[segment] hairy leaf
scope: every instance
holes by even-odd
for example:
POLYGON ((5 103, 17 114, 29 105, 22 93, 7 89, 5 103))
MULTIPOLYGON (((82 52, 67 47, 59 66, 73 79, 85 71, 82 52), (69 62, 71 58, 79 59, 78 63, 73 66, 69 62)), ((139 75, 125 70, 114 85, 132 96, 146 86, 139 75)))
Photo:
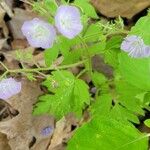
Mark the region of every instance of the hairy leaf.
POLYGON ((150 39, 149 41, 150 37, 149 35, 150 31, 150 26, 147 24, 150 24, 150 16, 148 15, 149 16, 142 17, 139 19, 135 26, 133 26, 129 34, 132 35, 137 35, 141 37, 144 41, 145 44, 150 45, 150 39))
POLYGON ((96 117, 88 123, 87 123, 80 128, 75 132, 75 134, 68 144, 67 150, 99 150, 97 149, 106 150, 147 150, 148 146, 148 139, 146 135, 140 133, 137 129, 130 125, 126 124, 120 122, 110 118, 96 117))
POLYGON ((150 90, 150 58, 137 59, 129 57, 127 54, 121 53, 119 56, 119 68, 123 77, 124 77, 126 81, 138 88, 141 89, 148 91, 150 90))
POLYGON ((74 113, 77 115, 75 116, 81 117, 82 113, 82 111, 85 107, 85 106, 89 104, 90 100, 90 96, 88 91, 88 87, 85 82, 79 79, 76 79, 70 72, 66 71, 57 71, 53 72, 51 77, 47 78, 49 79, 45 81, 44 84, 49 90, 50 91, 54 93, 55 94, 48 94, 40 97, 38 102, 34 110, 34 114, 41 114, 48 113, 53 115, 58 119, 68 114, 69 113, 74 113))

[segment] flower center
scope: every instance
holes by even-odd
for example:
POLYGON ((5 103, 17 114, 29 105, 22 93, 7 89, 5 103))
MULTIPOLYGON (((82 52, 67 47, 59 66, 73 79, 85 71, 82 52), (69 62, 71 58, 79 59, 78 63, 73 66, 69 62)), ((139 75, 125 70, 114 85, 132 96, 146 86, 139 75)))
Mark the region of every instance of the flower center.
POLYGON ((64 28, 70 29, 71 27, 71 22, 69 17, 66 17, 61 19, 61 23, 64 28))
POLYGON ((41 26, 36 26, 35 29, 35 33, 34 37, 37 38, 41 38, 45 37, 48 33, 47 29, 45 27, 41 26))

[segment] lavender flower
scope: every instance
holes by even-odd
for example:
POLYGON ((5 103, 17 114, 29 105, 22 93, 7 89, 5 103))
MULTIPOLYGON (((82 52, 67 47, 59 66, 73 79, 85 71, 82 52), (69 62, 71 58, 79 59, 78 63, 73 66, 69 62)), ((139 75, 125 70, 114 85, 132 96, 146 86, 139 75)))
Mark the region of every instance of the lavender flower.
POLYGON ((12 96, 19 93, 21 90, 21 82, 18 82, 16 81, 12 78, 7 78, 9 79, 5 79, 1 81, 0 82, 0 98, 4 100, 6 100, 10 98, 12 96))
POLYGON ((149 57, 150 55, 150 46, 144 44, 144 42, 142 38, 138 36, 134 35, 130 35, 132 36, 127 36, 124 41, 123 41, 121 45, 121 49, 126 52, 128 52, 129 56, 136 58, 149 57))
POLYGON ((80 13, 79 9, 74 6, 71 6, 63 5, 59 7, 56 13, 55 20, 55 24, 59 32, 66 37, 70 39, 74 38, 77 35, 82 31, 83 27, 83 25, 81 23, 80 13))
POLYGON ((41 134, 44 136, 49 136, 53 131, 53 127, 52 129, 49 125, 47 128, 46 126, 43 130, 42 128, 41 134))
POLYGON ((53 26, 48 23, 45 22, 37 18, 33 18, 35 19, 29 21, 25 21, 21 29, 23 33, 23 34, 27 39, 29 43, 32 47, 40 47, 45 49, 46 48, 51 48, 53 46, 53 42, 54 42, 56 36, 56 32, 53 26))

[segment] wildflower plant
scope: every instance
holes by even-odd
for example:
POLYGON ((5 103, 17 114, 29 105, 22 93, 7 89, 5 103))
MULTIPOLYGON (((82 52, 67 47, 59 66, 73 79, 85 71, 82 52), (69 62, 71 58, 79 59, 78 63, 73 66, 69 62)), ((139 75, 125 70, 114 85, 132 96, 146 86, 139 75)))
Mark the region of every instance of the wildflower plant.
MULTIPOLYGON (((39 76, 43 78, 42 84, 48 91, 40 97, 33 110, 33 115, 49 114, 54 116, 58 120, 72 113, 80 120, 81 126, 76 129, 72 137, 67 144, 67 150, 94 150, 98 149, 105 150, 111 149, 132 150, 148 150, 148 138, 150 134, 146 134, 139 131, 134 124, 140 124, 140 116, 144 116, 146 111, 150 112, 150 33, 150 14, 139 19, 135 25, 129 31, 125 30, 123 21, 120 16, 114 21, 107 21, 97 14, 93 6, 91 5, 89 0, 75 0, 71 2, 63 0, 58 1, 52 0, 45 0, 36 2, 30 1, 26 2, 32 6, 34 11, 38 12, 40 17, 25 21, 21 29, 23 34, 31 46, 35 48, 42 48, 44 52, 45 67, 38 66, 31 68, 27 68, 22 64, 22 69, 13 70, 0 61, 5 71, 1 76, 0 89, 6 88, 0 92, 0 98, 7 99, 20 91, 21 82, 17 83, 12 78, 8 78, 8 76, 20 73, 25 76, 30 80, 37 80, 39 76), (94 56, 100 56, 104 59, 104 63, 112 70, 110 75, 103 71, 100 71, 94 68, 93 61, 94 56), (83 79, 83 75, 87 76, 96 92, 92 93, 91 85, 83 79), (84 112, 88 112, 89 116, 89 121, 84 120, 84 112), (75 73, 70 71, 73 68, 78 68, 79 72, 75 73), (55 63, 61 58, 59 64, 55 63), (6 83, 7 80, 12 80, 8 83, 6 83), (82 124, 83 119, 85 123, 82 124)), ((52 131, 51 127, 47 127, 41 131, 41 135, 49 135, 52 131)), ((145 121, 147 126, 149 126, 149 121, 145 121)), ((21 62, 21 54, 19 58, 21 62)))

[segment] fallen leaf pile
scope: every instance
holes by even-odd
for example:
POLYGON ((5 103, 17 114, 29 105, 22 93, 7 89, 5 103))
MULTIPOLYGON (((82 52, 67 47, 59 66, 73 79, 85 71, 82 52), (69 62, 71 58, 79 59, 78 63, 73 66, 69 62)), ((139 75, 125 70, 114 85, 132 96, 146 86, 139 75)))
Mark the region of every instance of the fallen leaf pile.
MULTIPOLYGON (((18 111, 17 115, 4 117, 4 119, 0 119, 0 150, 64 150, 67 142, 71 137, 75 128, 79 125, 79 121, 72 115, 55 122, 55 118, 49 115, 33 116, 32 113, 33 107, 37 100, 39 96, 43 94, 43 92, 40 87, 41 85, 41 78, 33 82, 28 80, 22 76, 14 76, 22 82, 22 89, 21 93, 11 98, 7 101, 12 108, 13 109, 18 111), (52 133, 47 136, 41 134, 42 129, 50 126, 53 130, 52 133)), ((21 31, 21 27, 24 21, 29 20, 35 17, 39 17, 39 15, 34 12, 31 7, 18 0, 0 0, 0 60, 10 69, 19 69, 21 64, 23 63, 25 67, 29 68, 35 66, 45 66, 44 58, 44 54, 42 49, 37 49, 30 47, 28 43, 23 35, 21 31)), ((91 0, 91 3, 94 5, 98 12, 106 17, 118 17, 119 15, 128 19, 130 19, 137 14, 146 8, 150 5, 150 0, 91 0)), ((108 75, 108 77, 112 76, 112 69, 107 67, 99 56, 95 56, 93 60, 93 68, 98 71, 108 75)), ((59 65, 63 60, 62 56, 56 60, 53 65, 59 65)), ((0 74, 4 73, 4 68, 0 65, 0 74)), ((88 77, 84 76, 83 77, 85 81, 90 82, 88 77)), ((78 72, 77 68, 74 68, 74 72, 78 72)), ((73 72, 73 68, 71 71, 73 72)), ((2 108, 0 105, 0 109, 2 108)))

